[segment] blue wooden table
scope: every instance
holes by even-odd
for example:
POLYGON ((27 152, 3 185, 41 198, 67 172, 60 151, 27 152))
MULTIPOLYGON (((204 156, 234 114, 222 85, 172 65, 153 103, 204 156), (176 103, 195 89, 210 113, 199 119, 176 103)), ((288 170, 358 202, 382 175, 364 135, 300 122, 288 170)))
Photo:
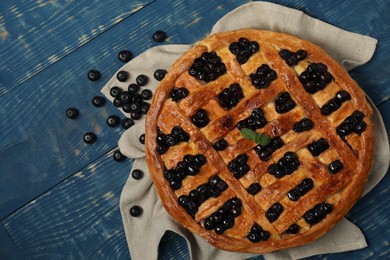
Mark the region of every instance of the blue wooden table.
MULTIPOLYGON (((132 160, 128 159, 120 163, 113 160, 113 154, 117 147, 117 141, 124 129, 107 127, 106 120, 109 115, 122 115, 110 102, 99 108, 92 105, 91 101, 117 69, 123 65, 116 56, 120 50, 129 49, 134 56, 158 44, 150 39, 155 30, 164 30, 169 36, 165 43, 187 44, 199 40, 210 32, 212 25, 227 12, 248 1, 225 1, 207 0, 191 1, 169 0, 120 0, 88 1, 58 0, 18 1, 0 1, 0 222, 0 259, 126 259, 130 258, 119 210, 119 196, 131 168, 132 160), (95 132, 99 139, 91 146, 83 142, 83 134, 90 131, 95 132), (68 107, 76 107, 81 112, 77 120, 70 120, 64 115, 68 107), (97 82, 87 80, 87 72, 92 69, 98 69, 103 75, 97 82)), ((347 1, 275 0, 274 2, 301 10, 312 16, 349 31, 371 36, 379 40, 374 57, 368 64, 351 71, 351 75, 365 91, 382 113, 387 129, 390 134, 390 28, 390 1, 384 0, 347 1)), ((389 258, 390 219, 389 173, 380 184, 354 206, 347 217, 361 228, 367 239, 368 247, 362 250, 326 256, 336 259, 389 258)), ((183 239, 172 233, 167 233, 159 247, 161 259, 177 259, 181 255, 188 259, 188 251, 183 239)))

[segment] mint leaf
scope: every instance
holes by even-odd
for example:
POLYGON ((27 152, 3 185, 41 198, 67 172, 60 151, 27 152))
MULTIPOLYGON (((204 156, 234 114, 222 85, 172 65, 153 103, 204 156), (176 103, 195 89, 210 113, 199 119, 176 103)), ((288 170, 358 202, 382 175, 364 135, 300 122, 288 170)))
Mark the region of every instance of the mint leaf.
POLYGON ((257 135, 258 134, 254 131, 246 128, 242 128, 244 129, 241 129, 241 133, 243 137, 249 140, 255 140, 255 139, 257 135))
POLYGON ((271 141, 272 140, 271 137, 265 134, 258 133, 250 129, 244 128, 242 130, 241 128, 241 133, 244 138, 255 141, 256 143, 261 145, 264 146, 268 145, 271 141))
POLYGON ((254 141, 258 144, 259 144, 263 146, 264 146, 268 145, 271 141, 272 140, 271 137, 265 134, 258 134, 255 139, 254 141))

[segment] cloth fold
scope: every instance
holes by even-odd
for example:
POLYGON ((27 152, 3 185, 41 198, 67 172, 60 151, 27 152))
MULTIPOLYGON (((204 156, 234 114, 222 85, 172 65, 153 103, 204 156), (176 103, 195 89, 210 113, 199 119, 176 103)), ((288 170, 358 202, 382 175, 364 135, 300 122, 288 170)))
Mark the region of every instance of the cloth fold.
MULTIPOLYGON (((120 207, 127 239, 132 259, 157 259, 159 242, 166 231, 170 230, 184 237, 187 242, 191 259, 243 259, 255 256, 251 254, 228 252, 214 248, 201 238, 191 233, 173 220, 165 211, 150 178, 144 156, 144 146, 140 144, 138 140, 139 136, 145 132, 145 119, 137 121, 135 125, 123 133, 118 144, 122 153, 131 158, 135 158, 133 169, 139 169, 144 172, 144 176, 140 181, 129 177, 123 189, 120 200, 120 207), (130 217, 129 210, 134 205, 140 205, 143 209, 143 215, 138 218, 130 217)), ((270 3, 262 2, 253 2, 239 7, 226 15, 217 22, 210 33, 214 33, 242 28, 253 28, 271 30, 289 33, 316 43, 322 47, 334 58, 348 70, 365 63, 370 60, 375 50, 377 41, 370 37, 348 32, 313 18, 300 11, 270 3)), ((305 246, 280 251, 264 255, 265 259, 297 259, 318 254, 347 251, 362 248, 367 246, 364 236, 358 227, 344 218, 328 233, 317 241, 305 246)), ((164 69, 168 70, 175 60, 191 47, 191 45, 165 45, 150 49, 135 58, 120 69, 129 72, 133 81, 137 75, 142 74, 149 76, 149 82, 144 88, 150 89, 154 92, 159 82, 153 79, 153 72, 157 69, 164 69)), ((366 186, 365 194, 372 189, 383 177, 388 170, 390 154, 387 136, 382 119, 377 109, 373 104, 376 139, 376 145, 374 165, 366 186)), ((125 89, 129 83, 119 82, 114 75, 111 80, 105 85, 102 91, 108 99, 113 100, 109 93, 110 87, 117 86, 125 89)), ((122 112, 129 117, 129 113, 122 112)))

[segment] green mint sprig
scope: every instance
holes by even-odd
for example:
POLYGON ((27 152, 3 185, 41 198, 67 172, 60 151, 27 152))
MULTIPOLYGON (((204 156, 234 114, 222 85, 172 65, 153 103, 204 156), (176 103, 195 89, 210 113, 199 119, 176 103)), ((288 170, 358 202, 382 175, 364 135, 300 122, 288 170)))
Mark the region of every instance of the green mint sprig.
POLYGON ((244 128, 240 130, 243 137, 249 140, 253 140, 254 142, 263 146, 264 146, 268 145, 271 141, 272 140, 271 137, 265 134, 258 133, 252 130, 245 128, 244 128))

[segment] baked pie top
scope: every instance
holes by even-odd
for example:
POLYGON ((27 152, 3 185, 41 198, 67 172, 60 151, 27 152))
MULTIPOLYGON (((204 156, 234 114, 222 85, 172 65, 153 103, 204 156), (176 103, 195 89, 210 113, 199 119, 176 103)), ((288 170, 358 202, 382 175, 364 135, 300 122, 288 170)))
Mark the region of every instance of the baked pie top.
POLYGON ((244 29, 212 35, 201 41, 176 61, 156 91, 146 119, 146 160, 157 191, 165 208, 171 216, 192 232, 198 234, 211 244, 224 250, 259 253, 265 253, 280 249, 306 244, 322 236, 346 214, 361 195, 372 164, 374 136, 371 119, 372 111, 363 92, 343 68, 318 46, 306 41, 287 34, 251 29, 244 29), (245 138, 244 132, 255 133, 255 138, 245 138), (267 142, 258 142, 261 136, 267 142))

